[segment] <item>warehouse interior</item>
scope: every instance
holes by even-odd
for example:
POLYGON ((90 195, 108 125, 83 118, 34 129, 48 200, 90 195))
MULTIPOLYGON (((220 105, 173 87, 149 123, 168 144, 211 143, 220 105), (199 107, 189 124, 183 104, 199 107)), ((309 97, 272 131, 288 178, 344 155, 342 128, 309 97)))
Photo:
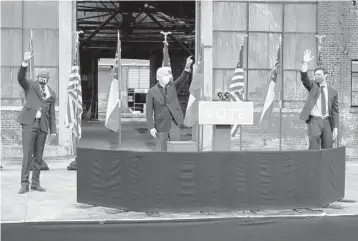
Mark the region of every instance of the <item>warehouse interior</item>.
MULTIPOLYGON (((76 30, 83 32, 79 35, 80 47, 80 61, 84 106, 85 112, 90 109, 90 113, 85 113, 86 119, 94 120, 103 119, 105 104, 101 99, 105 98, 105 90, 108 86, 110 75, 110 69, 105 66, 99 67, 99 62, 108 62, 115 57, 118 29, 120 32, 122 65, 125 65, 122 70, 120 82, 126 82, 127 94, 123 96, 122 104, 124 116, 129 116, 133 110, 143 115, 144 108, 141 102, 145 101, 145 91, 155 84, 155 71, 161 65, 164 35, 160 32, 171 32, 168 36, 169 52, 174 78, 181 73, 186 57, 195 54, 195 1, 146 1, 76 1, 76 30), (146 73, 142 75, 142 86, 138 88, 128 88, 128 68, 135 69, 146 68, 146 73), (107 71, 107 78, 97 72, 103 72, 107 71), (136 102, 134 107, 131 102, 136 102)), ((188 86, 178 93, 183 110, 185 110, 188 94, 188 86)), ((140 74, 141 70, 131 70, 131 77, 136 72, 140 74)))
MULTIPOLYGON (((162 65, 164 36, 161 32, 171 32, 167 37, 170 59, 174 78, 179 77, 184 67, 186 58, 191 55, 195 55, 195 34, 196 5, 195 1, 146 1, 76 1, 76 30, 82 32, 79 36, 79 56, 83 97, 83 133, 79 146, 119 149, 155 150, 155 141, 148 133, 145 118, 145 99, 147 90, 156 83, 155 72, 162 65), (120 32, 121 50, 121 69, 119 79, 121 90, 122 125, 119 135, 108 130, 104 125, 109 88, 112 80, 111 69, 116 52, 118 31, 120 32), (135 83, 135 78, 139 78, 138 84, 135 83)), ((190 81, 178 91, 178 96, 183 112, 185 112, 189 95, 190 81)), ((191 128, 183 128, 181 140, 191 140, 191 128)))

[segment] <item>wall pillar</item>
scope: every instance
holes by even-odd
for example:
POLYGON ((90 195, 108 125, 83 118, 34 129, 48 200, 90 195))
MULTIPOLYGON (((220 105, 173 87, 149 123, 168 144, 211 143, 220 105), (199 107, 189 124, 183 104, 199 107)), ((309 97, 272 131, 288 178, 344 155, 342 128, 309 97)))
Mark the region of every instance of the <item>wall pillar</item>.
MULTIPOLYGON (((213 70, 212 66, 213 52, 212 48, 213 46, 213 4, 212 0, 208 0, 206 1, 202 1, 200 9, 201 13, 200 18, 200 32, 202 33, 204 44, 204 88, 202 92, 203 94, 203 99, 210 102, 213 98, 212 93, 213 95, 212 87, 213 89, 213 70)), ((199 151, 212 151, 213 129, 213 125, 201 125, 199 132, 199 151)), ((200 42, 200 38, 196 40, 200 42)))
POLYGON ((70 137, 71 137, 70 132, 65 126, 66 111, 67 101, 67 87, 71 70, 72 65, 73 31, 73 21, 76 21, 73 18, 73 4, 77 3, 74 1, 58 1, 59 7, 58 21, 59 27, 59 89, 58 93, 59 101, 59 122, 58 126, 59 130, 58 136, 59 138, 59 146, 71 146, 70 137))
POLYGON ((157 66, 156 62, 157 60, 157 56, 153 54, 154 55, 151 55, 149 59, 150 61, 150 87, 154 86, 155 85, 157 81, 156 80, 156 76, 157 66))

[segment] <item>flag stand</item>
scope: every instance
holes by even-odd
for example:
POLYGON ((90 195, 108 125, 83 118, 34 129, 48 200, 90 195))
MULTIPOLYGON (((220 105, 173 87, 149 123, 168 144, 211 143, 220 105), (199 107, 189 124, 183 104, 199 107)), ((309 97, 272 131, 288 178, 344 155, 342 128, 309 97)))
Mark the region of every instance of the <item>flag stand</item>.
MULTIPOLYGON (((74 161, 73 161, 67 166, 67 170, 77 170, 77 154, 78 138, 74 135, 73 131, 70 131, 71 135, 71 138, 72 154, 74 157, 74 161)), ((79 34, 83 32, 81 31, 76 31, 75 47, 74 56, 75 54, 74 61, 74 65, 78 66, 79 69, 80 62, 79 45, 79 34)), ((78 69, 79 75, 80 73, 80 69, 79 71, 78 69)), ((81 123, 78 124, 81 125, 81 123)), ((82 119, 81 117, 81 119, 80 122, 82 119)))
POLYGON ((279 59, 280 57, 279 64, 280 68, 281 84, 281 92, 279 96, 279 117, 280 121, 279 128, 279 149, 281 152, 282 148, 282 126, 283 120, 282 120, 283 96, 284 92, 283 85, 284 87, 283 80, 283 48, 284 50, 283 41, 283 37, 284 36, 280 35, 279 40, 280 41, 279 46, 282 50, 281 52, 280 50, 280 54, 279 59))

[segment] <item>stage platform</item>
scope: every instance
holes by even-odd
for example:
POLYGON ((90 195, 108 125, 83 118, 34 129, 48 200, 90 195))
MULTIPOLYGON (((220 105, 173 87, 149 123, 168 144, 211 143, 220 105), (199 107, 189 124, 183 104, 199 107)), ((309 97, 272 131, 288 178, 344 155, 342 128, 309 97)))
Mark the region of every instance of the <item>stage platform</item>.
POLYGON ((293 210, 249 210, 218 213, 161 213, 157 216, 150 216, 145 213, 133 212, 121 212, 121 210, 83 205, 76 202, 76 172, 70 172, 66 171, 62 162, 52 163, 50 171, 42 172, 42 184, 49 190, 44 193, 35 192, 31 191, 24 195, 18 195, 20 175, 19 165, 9 166, 1 172, 1 208, 2 240, 6 241, 27 240, 63 240, 70 241, 84 240, 88 241, 97 240, 153 240, 157 241, 164 240, 222 240, 281 240, 298 241, 306 240, 319 241, 356 240, 356 235, 358 224, 358 162, 347 163, 346 172, 346 201, 334 203, 325 208, 312 210, 303 209, 293 210))
MULTIPOLYGON (((155 139, 151 137, 147 129, 147 124, 144 119, 131 119, 127 120, 125 118, 121 126, 121 138, 122 142, 120 147, 118 147, 118 133, 113 132, 106 128, 103 121, 82 121, 82 137, 79 142, 79 147, 92 148, 98 148, 110 150, 118 150, 141 151, 156 151, 156 144, 155 139)), ((186 128, 182 127, 181 130, 181 140, 186 141, 191 140, 191 128, 186 128)))

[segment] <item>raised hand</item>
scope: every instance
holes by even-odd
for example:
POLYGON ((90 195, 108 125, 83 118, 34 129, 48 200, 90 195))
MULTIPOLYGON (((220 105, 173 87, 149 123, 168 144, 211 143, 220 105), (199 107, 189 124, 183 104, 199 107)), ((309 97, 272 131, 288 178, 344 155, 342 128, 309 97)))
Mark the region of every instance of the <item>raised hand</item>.
POLYGON ((31 59, 33 56, 33 55, 32 51, 26 51, 24 54, 23 61, 26 63, 28 63, 31 59))
POLYGON ((315 56, 311 56, 311 50, 308 50, 308 49, 304 51, 304 56, 303 61, 307 63, 311 61, 314 57, 315 56))
POLYGON ((186 66, 190 66, 193 62, 192 56, 189 56, 186 61, 186 66))

